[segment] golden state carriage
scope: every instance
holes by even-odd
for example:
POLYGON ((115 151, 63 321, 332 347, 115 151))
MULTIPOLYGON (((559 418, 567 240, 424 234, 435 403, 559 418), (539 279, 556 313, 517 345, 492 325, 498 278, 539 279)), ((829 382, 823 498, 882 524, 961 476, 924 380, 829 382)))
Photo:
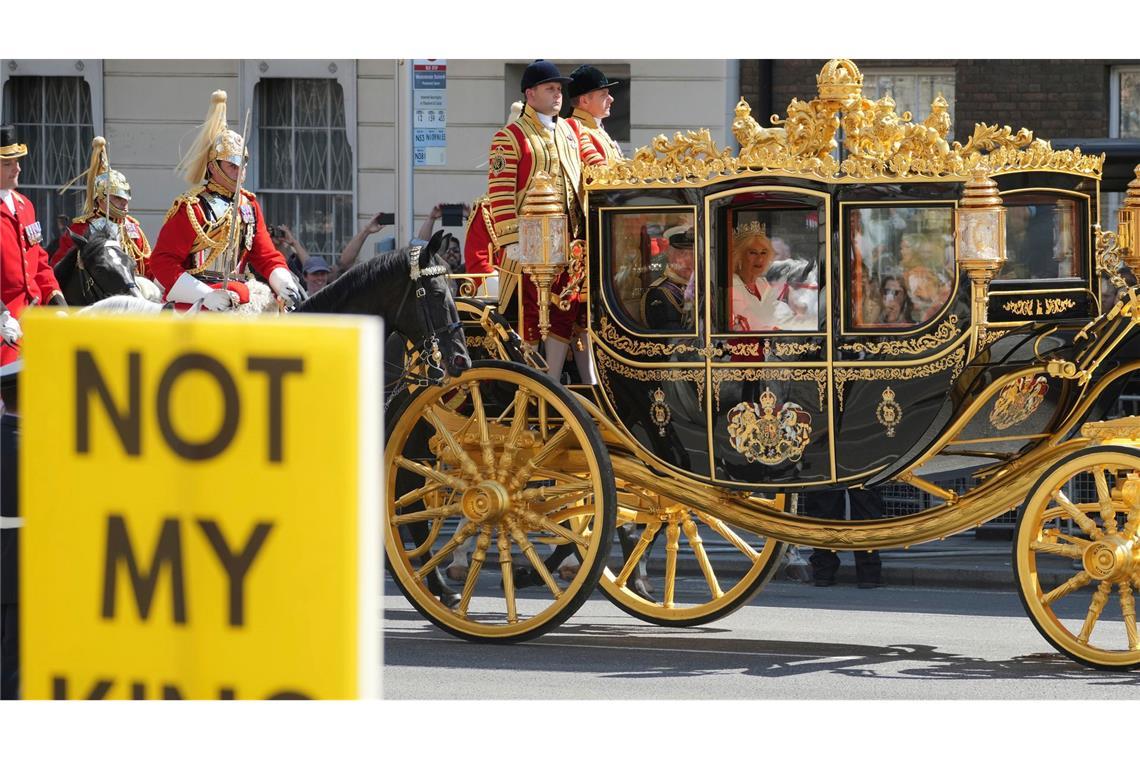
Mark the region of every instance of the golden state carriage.
MULTIPOLYGON (((903 547, 952 535, 1021 507, 1013 549, 1017 590, 1038 630, 1063 654, 1099 668, 1132 668, 1140 664, 1134 593, 1140 583, 1140 419, 1101 421, 1129 375, 1140 367, 1140 291, 1124 279, 1140 262, 1140 176, 1131 184, 1116 234, 1099 231, 1099 189, 1104 157, 1053 148, 1027 131, 978 124, 965 144, 950 141, 946 102, 937 98, 928 119, 916 124, 889 99, 863 98, 860 72, 851 61, 833 60, 819 74, 817 98, 792 103, 773 128, 761 128, 742 99, 732 126, 740 151, 716 147, 707 131, 658 138, 626 161, 587 170, 587 237, 580 262, 597 383, 559 386, 533 367, 540 364, 488 299, 462 299, 469 348, 486 359, 454 381, 411 388, 390 406, 387 445, 386 551, 393 576, 411 602, 439 627, 469 639, 507 641, 537 636, 568 618, 595 588, 641 619, 665 625, 694 625, 717 619, 742 605, 772 577, 788 543, 841 550, 903 547), (933 494, 935 506, 911 515, 868 521, 825 521, 796 513, 796 496, 806 491, 877 486, 894 480, 933 494), (644 307, 672 264, 666 231, 691 230, 696 260, 671 292, 676 313, 662 321, 644 307), (975 461, 977 486, 958 494, 932 482, 946 457, 975 461), (458 599, 441 599, 437 573, 455 551, 468 550, 472 559, 458 599), (574 547, 581 568, 567 581, 543 561, 561 543, 574 547), (629 582, 648 557, 655 598, 635 593, 629 582), (615 525, 637 526, 620 550, 612 544, 615 525), (699 568, 699 582, 679 582, 685 566, 699 568)), ((539 234, 523 263, 528 272, 546 276, 567 264, 566 243, 539 234)))

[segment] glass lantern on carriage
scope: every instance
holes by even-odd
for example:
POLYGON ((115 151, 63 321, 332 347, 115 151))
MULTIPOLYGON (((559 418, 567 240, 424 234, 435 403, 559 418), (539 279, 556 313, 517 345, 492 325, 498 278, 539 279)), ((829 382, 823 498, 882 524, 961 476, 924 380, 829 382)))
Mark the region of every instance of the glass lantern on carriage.
POLYGON ((540 171, 535 177, 527 193, 519 220, 519 243, 516 258, 524 272, 534 280, 538 293, 540 335, 544 341, 549 333, 550 288, 554 281, 565 268, 568 260, 567 217, 559 200, 552 177, 540 171))
POLYGON ((989 284, 1006 260, 1006 212, 995 181, 979 168, 966 184, 961 202, 956 211, 956 257, 959 265, 967 272, 972 284, 971 313, 972 324, 977 325, 979 341, 984 334, 987 318, 989 284))

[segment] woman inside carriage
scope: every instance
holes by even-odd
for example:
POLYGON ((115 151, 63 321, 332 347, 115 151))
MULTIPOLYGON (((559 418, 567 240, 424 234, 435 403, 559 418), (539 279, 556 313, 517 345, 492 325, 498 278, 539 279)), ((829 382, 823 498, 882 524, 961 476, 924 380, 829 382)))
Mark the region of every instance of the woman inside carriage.
POLYGON ((731 296, 731 329, 735 332, 750 332, 789 329, 796 318, 796 314, 786 301, 788 289, 783 279, 771 284, 765 276, 773 261, 775 253, 771 240, 767 237, 765 225, 757 220, 739 224, 735 230, 730 251, 733 273, 731 296))

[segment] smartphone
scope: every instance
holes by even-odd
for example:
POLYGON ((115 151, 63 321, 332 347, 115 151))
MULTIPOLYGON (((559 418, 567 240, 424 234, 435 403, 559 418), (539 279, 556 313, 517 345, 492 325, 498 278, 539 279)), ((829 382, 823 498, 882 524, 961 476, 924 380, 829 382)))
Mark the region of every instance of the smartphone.
POLYGON ((387 226, 394 225, 395 221, 395 217, 394 213, 380 212, 374 218, 374 222, 382 226, 387 226))
POLYGON ((464 221, 463 204, 441 204, 441 210, 442 214, 441 223, 443 227, 459 227, 463 225, 464 221))

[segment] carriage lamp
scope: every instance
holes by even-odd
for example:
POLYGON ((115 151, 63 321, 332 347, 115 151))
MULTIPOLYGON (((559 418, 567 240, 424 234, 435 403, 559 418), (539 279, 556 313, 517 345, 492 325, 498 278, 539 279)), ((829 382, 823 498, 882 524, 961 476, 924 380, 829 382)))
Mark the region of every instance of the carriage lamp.
POLYGON ((1134 168, 1135 176, 1128 185, 1124 203, 1118 210, 1117 246, 1121 253, 1121 257, 1136 277, 1140 281, 1140 164, 1134 168))
POLYGON ((978 327, 978 344, 984 336, 987 322, 988 285, 1006 260, 1005 239, 1005 211, 995 181, 978 170, 966 184, 961 201, 956 211, 956 259, 971 279, 972 293, 971 322, 978 327))
POLYGON ((549 334, 550 289, 554 280, 566 266, 568 249, 567 236, 567 218, 551 177, 540 171, 535 177, 527 193, 519 220, 519 243, 516 258, 524 272, 532 278, 538 290, 539 318, 539 332, 544 341, 549 334))

